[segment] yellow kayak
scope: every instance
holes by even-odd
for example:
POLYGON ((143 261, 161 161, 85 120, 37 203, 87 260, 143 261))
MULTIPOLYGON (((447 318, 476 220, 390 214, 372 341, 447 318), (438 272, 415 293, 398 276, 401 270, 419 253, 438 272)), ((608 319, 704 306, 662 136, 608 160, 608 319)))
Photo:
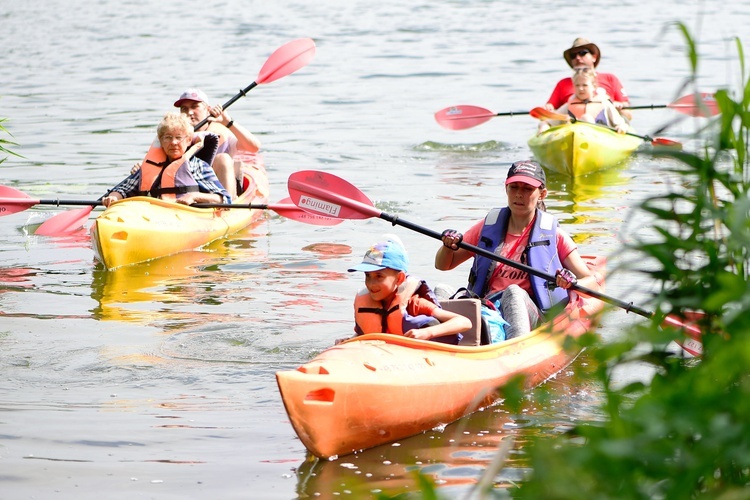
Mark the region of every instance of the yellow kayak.
MULTIPOLYGON (((91 237, 96 259, 109 269, 146 261, 201 247, 217 239, 228 236, 246 227, 262 214, 262 209, 230 209, 196 208, 154 198, 140 196, 125 199, 114 203, 98 216, 91 228, 91 237)), ((244 153, 241 157, 244 175, 244 192, 233 202, 237 204, 268 204, 269 184, 262 158, 258 155, 244 153)))
POLYGON ((552 171, 575 177, 586 175, 597 171, 615 166, 627 160, 634 151, 644 142, 642 138, 620 134, 603 126, 578 121, 574 123, 558 125, 530 138, 528 144, 535 158, 545 167, 552 171))

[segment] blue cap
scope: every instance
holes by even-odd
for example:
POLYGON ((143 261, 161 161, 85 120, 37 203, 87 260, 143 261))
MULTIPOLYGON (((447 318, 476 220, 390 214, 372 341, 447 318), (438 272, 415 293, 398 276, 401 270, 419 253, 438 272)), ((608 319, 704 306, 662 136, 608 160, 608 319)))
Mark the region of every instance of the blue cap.
POLYGON ((376 271, 388 268, 400 271, 407 272, 408 266, 408 257, 405 249, 400 243, 392 240, 387 240, 375 244, 367 251, 362 262, 347 270, 351 272, 359 271, 368 272, 376 271))

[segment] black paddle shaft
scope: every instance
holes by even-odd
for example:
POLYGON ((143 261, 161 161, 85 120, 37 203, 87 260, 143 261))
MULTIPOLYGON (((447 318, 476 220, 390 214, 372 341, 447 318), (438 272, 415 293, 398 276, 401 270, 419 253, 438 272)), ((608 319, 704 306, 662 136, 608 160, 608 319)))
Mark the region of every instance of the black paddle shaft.
MULTIPOLYGON (((545 272, 518 262, 511 260, 476 246, 461 241, 458 245, 459 247, 512 267, 513 267, 554 283, 556 281, 556 277, 545 272)), ((571 288, 584 294, 598 299, 624 309, 628 312, 633 312, 644 317, 649 318, 653 316, 653 313, 615 298, 576 284, 573 284, 571 288)), ((411 229, 420 233, 438 240, 442 240, 442 235, 436 232, 405 220, 401 220, 398 216, 394 216, 381 212, 379 217, 389 222, 394 225, 399 225, 411 229)))
MULTIPOLYGON (((242 97, 243 97, 251 90, 259 84, 254 81, 249 85, 243 89, 242 89, 235 95, 225 103, 223 104, 222 108, 226 109, 242 97)), ((208 117, 206 117, 194 127, 194 130, 198 130, 208 122, 208 117)))
POLYGON ((59 206, 63 205, 84 206, 101 206, 102 204, 101 199, 95 201, 91 200, 71 200, 49 199, 40 199, 37 204, 44 205, 48 205, 59 206))

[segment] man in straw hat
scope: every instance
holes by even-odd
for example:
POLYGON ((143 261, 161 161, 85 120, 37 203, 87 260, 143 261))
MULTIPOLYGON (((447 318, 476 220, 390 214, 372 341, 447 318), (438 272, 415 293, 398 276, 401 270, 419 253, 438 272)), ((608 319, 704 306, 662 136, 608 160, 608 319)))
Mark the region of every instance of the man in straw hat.
MULTIPOLYGON (((601 59, 601 52, 597 45, 584 38, 579 37, 575 39, 571 47, 563 52, 564 59, 574 71, 594 71, 601 59)), ((623 106, 629 106, 629 99, 619 79, 613 73, 604 73, 596 71, 598 92, 606 94, 623 116, 629 120, 631 116, 629 112, 622 110, 623 106)), ((554 110, 565 104, 574 93, 572 78, 568 77, 558 82, 544 108, 554 110)))

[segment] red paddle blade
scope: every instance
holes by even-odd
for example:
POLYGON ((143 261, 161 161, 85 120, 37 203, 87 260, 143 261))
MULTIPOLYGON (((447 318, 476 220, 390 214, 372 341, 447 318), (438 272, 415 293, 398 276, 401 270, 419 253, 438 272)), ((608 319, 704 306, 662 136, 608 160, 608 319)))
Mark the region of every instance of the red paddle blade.
POLYGON ((468 105, 460 105, 458 106, 452 106, 441 110, 435 113, 435 119, 439 125, 447 129, 454 130, 461 130, 471 128, 487 122, 497 114, 487 109, 476 106, 468 105))
POLYGON ((23 211, 39 203, 39 200, 31 198, 23 192, 7 186, 0 186, 0 216, 4 216, 23 211))
POLYGON ((35 232, 36 235, 49 236, 60 236, 77 232, 86 224, 89 215, 94 207, 90 206, 79 209, 71 210, 55 215, 40 225, 35 232))
POLYGON ((550 120, 567 121, 571 118, 567 115, 554 112, 541 107, 534 107, 529 113, 533 118, 541 120, 550 120))
POLYGON ((295 72, 309 63, 314 57, 316 48, 313 40, 309 38, 304 38, 291 41, 283 45, 277 49, 271 54, 262 67, 256 80, 257 84, 269 83, 295 72))
POLYGON ((381 212, 375 208, 370 200, 357 188, 343 179, 334 175, 319 171, 308 170, 294 173, 288 178, 288 189, 293 203, 305 211, 324 216, 345 219, 365 219, 373 217, 379 217, 381 212))
POLYGON ((658 137, 652 140, 652 144, 658 146, 667 147, 677 149, 682 149, 682 143, 670 139, 658 137))
POLYGON ((662 324, 664 326, 669 326, 683 331, 687 338, 676 341, 684 350, 693 356, 701 356, 703 347, 701 338, 703 334, 702 330, 695 323, 705 317, 705 313, 694 311, 684 313, 688 316, 684 319, 671 314, 666 316, 662 324))
POLYGON ((720 113, 715 97, 712 93, 700 93, 683 96, 667 106, 667 107, 688 115, 698 117, 707 117, 714 116, 720 113))
POLYGON ((306 211, 299 208, 293 203, 291 198, 286 198, 267 207, 280 215, 287 218, 308 224, 323 226, 332 226, 340 224, 344 220, 331 217, 327 217, 306 211))

